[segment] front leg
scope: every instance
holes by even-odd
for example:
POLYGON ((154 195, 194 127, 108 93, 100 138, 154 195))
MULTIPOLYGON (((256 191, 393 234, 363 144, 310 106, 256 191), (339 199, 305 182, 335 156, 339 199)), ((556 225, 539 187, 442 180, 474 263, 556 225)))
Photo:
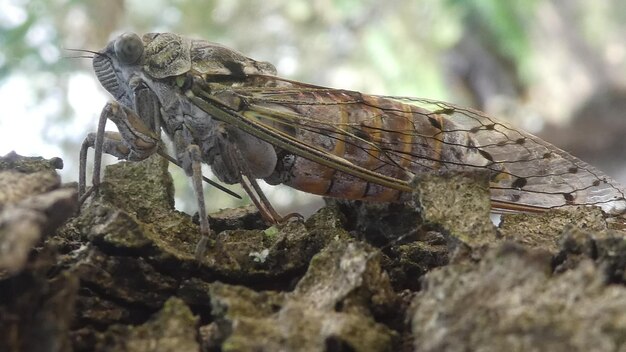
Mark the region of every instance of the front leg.
POLYGON ((109 102, 104 106, 99 119, 97 134, 90 133, 84 141, 80 151, 79 192, 82 201, 99 185, 102 153, 106 153, 125 160, 137 161, 145 159, 157 151, 159 140, 157 133, 147 126, 134 111, 116 102, 109 102), (87 151, 91 146, 95 149, 93 178, 92 179, 92 188, 86 192, 86 165, 87 151), (106 121, 109 119, 117 125, 119 133, 111 132, 105 132, 106 121))
MULTIPOLYGON (((92 187, 87 193, 86 190, 86 181, 87 153, 89 148, 95 148, 97 137, 97 133, 89 133, 82 143, 79 160, 79 194, 81 198, 89 193, 99 185, 100 175, 100 168, 94 165, 92 187)), ((102 152, 116 157, 119 159, 128 159, 130 152, 130 150, 122 140, 122 136, 117 132, 106 131, 103 133, 102 146, 102 152)), ((100 165, 99 161, 95 164, 100 165)))

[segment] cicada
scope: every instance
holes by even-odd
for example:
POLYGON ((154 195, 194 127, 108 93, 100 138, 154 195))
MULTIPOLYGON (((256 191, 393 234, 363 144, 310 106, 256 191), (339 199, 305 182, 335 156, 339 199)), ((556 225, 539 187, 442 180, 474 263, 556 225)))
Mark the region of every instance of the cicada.
POLYGON ((93 52, 93 67, 100 83, 115 98, 104 107, 97 132, 86 139, 81 152, 81 193, 85 191, 85 161, 87 148, 95 147, 96 157, 93 185, 99 182, 100 153, 104 152, 127 160, 141 160, 155 153, 167 155, 160 146, 162 131, 173 141, 175 160, 190 177, 197 196, 200 219, 201 240, 196 249, 197 258, 203 256, 210 231, 206 216, 202 184, 201 163, 209 164, 219 180, 228 184, 240 183, 266 220, 273 224, 282 220, 262 193, 256 180, 262 179, 271 184, 284 184, 302 191, 331 197, 382 202, 402 202, 410 199, 411 181, 421 174, 440 171, 461 171, 484 170, 489 174, 492 208, 497 211, 543 211, 568 205, 587 205, 600 207, 610 216, 621 219, 626 211, 626 201, 621 185, 595 168, 546 142, 478 111, 435 100, 404 97, 370 95, 348 90, 326 88, 278 77, 274 66, 268 62, 256 61, 222 45, 169 33, 152 33, 142 36, 126 33, 113 40, 101 51, 93 52), (117 125, 119 133, 105 132, 104 127, 108 119, 117 125))

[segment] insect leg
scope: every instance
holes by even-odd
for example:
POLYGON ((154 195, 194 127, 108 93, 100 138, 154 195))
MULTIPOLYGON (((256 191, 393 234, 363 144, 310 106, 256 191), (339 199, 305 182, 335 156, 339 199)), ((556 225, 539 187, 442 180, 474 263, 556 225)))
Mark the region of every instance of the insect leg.
POLYGON ((191 143, 193 139, 188 129, 184 127, 174 132, 173 141, 180 167, 184 170, 187 176, 191 178, 191 182, 196 196, 200 225, 200 231, 201 237, 197 244, 194 252, 196 260, 200 261, 205 256, 210 234, 210 227, 208 221, 202 184, 203 179, 201 170, 202 156, 201 151, 198 145, 191 143))
POLYGON ((254 177, 250 176, 251 174, 243 157, 241 151, 236 144, 229 143, 226 147, 228 151, 225 153, 231 157, 234 164, 235 169, 239 170, 239 182, 259 211, 265 221, 271 224, 275 224, 283 222, 289 218, 294 217, 301 217, 301 215, 296 213, 291 213, 284 217, 278 214, 269 201, 256 181, 254 177))
POLYGON ((156 152, 159 140, 159 136, 144 123, 133 110, 114 102, 110 102, 105 105, 101 113, 96 134, 90 133, 84 141, 80 153, 79 192, 82 202, 100 184, 101 161, 103 152, 123 159, 135 161, 142 160, 156 152), (92 146, 95 150, 92 186, 89 190, 85 191, 86 185, 86 164, 87 150, 92 146), (104 131, 108 118, 118 126, 119 133, 104 131))
POLYGON ((196 195, 199 215, 201 238, 197 244, 194 252, 196 260, 200 261, 205 255, 210 233, 210 229, 207 216, 202 184, 201 157, 201 153, 199 147, 196 145, 190 145, 186 148, 191 162, 191 170, 192 172, 191 177, 192 185, 196 195))
POLYGON ((245 176, 241 175, 240 182, 242 187, 248 195, 258 210, 265 222, 272 224, 276 224, 281 222, 282 218, 275 210, 260 188, 255 180, 245 176))
MULTIPOLYGON (((209 184, 230 195, 238 199, 242 199, 241 196, 218 183, 211 180, 204 176, 202 176, 203 181, 209 184)), ((182 168, 182 167, 181 163, 169 155, 166 151, 161 148, 159 148, 157 152, 157 153, 170 162, 179 167, 182 168)))
POLYGON ((214 158, 211 163, 213 171, 222 181, 230 184, 239 183, 244 189, 256 207, 265 222, 271 224, 282 222, 283 218, 275 211, 256 182, 256 178, 263 178, 272 173, 276 163, 276 156, 274 147, 241 130, 220 122, 215 127, 215 137, 214 144, 217 148, 213 152, 214 158))
MULTIPOLYGON (((96 147, 97 139, 97 133, 89 133, 83 142, 80 151, 79 174, 79 194, 81 198, 87 196, 98 186, 100 178, 99 176, 100 172, 99 162, 94 164, 94 174, 92 187, 86 191, 86 162, 88 149, 96 147)), ((104 153, 115 156, 120 159, 127 159, 130 152, 130 149, 123 143, 121 135, 116 132, 107 131, 102 134, 103 137, 101 143, 100 155, 104 153)))
POLYGON ((80 153, 79 176, 79 195, 80 197, 79 204, 81 204, 97 186, 100 180, 100 168, 104 137, 104 131, 108 117, 108 109, 109 103, 106 104, 101 113, 96 134, 90 133, 84 141, 82 145, 80 153), (95 151, 94 160, 94 167, 92 181, 92 187, 85 193, 86 183, 86 165, 87 151, 89 147, 94 147, 95 151))

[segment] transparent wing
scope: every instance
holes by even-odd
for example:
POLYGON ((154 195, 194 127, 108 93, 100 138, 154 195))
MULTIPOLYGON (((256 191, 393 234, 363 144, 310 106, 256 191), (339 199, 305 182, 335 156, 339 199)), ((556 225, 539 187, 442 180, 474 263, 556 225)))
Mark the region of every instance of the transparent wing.
POLYGON ((594 167, 541 139, 477 111, 438 101, 400 97, 386 97, 399 101, 417 105, 442 112, 458 126, 468 133, 475 142, 477 148, 492 161, 485 167, 501 172, 491 181, 491 191, 493 200, 550 208, 568 205, 597 205, 612 214, 623 214, 626 206, 623 189, 617 182, 594 167))
MULTIPOLYGON (((597 205, 611 215, 622 215, 626 210, 626 201, 621 185, 595 168, 546 142, 537 137, 476 111, 440 101, 405 97, 365 95, 357 92, 319 87, 269 76, 258 75, 250 77, 238 87, 229 87, 211 91, 211 95, 254 126, 279 132, 279 137, 296 141, 295 154, 301 149, 314 150, 321 155, 331 155, 329 166, 343 164, 343 171, 370 182, 381 184, 377 174, 398 181, 396 189, 406 191, 407 182, 416 174, 441 170, 460 170, 483 169, 490 171, 492 199, 496 208, 509 209, 546 209, 570 205, 597 205), (357 166, 372 172, 357 175, 344 168, 357 166)), ((383 186, 394 188, 393 184, 387 183, 383 186)))

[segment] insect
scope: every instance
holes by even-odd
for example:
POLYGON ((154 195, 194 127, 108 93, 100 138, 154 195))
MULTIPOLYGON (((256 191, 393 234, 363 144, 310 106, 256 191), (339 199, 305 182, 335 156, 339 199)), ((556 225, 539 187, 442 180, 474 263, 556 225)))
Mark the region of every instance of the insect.
MULTIPOLYGON (((202 186, 201 163, 210 164, 217 178, 226 183, 240 183, 268 222, 275 223, 282 220, 262 193, 256 181, 261 178, 271 184, 281 183, 306 192, 341 198, 388 202, 410 200, 411 181, 416 175, 439 170, 488 170, 493 210, 538 212, 567 205, 592 205, 600 207, 610 216, 622 221, 626 208, 626 200, 619 184, 595 168, 542 140, 479 112, 440 101, 405 97, 367 95, 353 91, 321 87, 277 77, 274 66, 266 62, 256 61, 218 44, 167 33, 152 33, 142 36, 126 33, 113 40, 100 52, 93 52, 93 65, 97 78, 115 99, 104 107, 96 133, 86 139, 81 152, 80 191, 85 194, 85 158, 89 147, 95 147, 94 187, 99 183, 100 154, 104 152, 127 160, 141 160, 155 153, 166 154, 160 146, 161 130, 173 141, 176 161, 190 177, 197 196, 199 214, 206 214, 202 186), (104 132, 107 118, 117 125, 120 133, 104 132)), ((196 248, 196 257, 201 258, 204 254, 210 231, 206 216, 200 216, 201 239, 196 248)))

